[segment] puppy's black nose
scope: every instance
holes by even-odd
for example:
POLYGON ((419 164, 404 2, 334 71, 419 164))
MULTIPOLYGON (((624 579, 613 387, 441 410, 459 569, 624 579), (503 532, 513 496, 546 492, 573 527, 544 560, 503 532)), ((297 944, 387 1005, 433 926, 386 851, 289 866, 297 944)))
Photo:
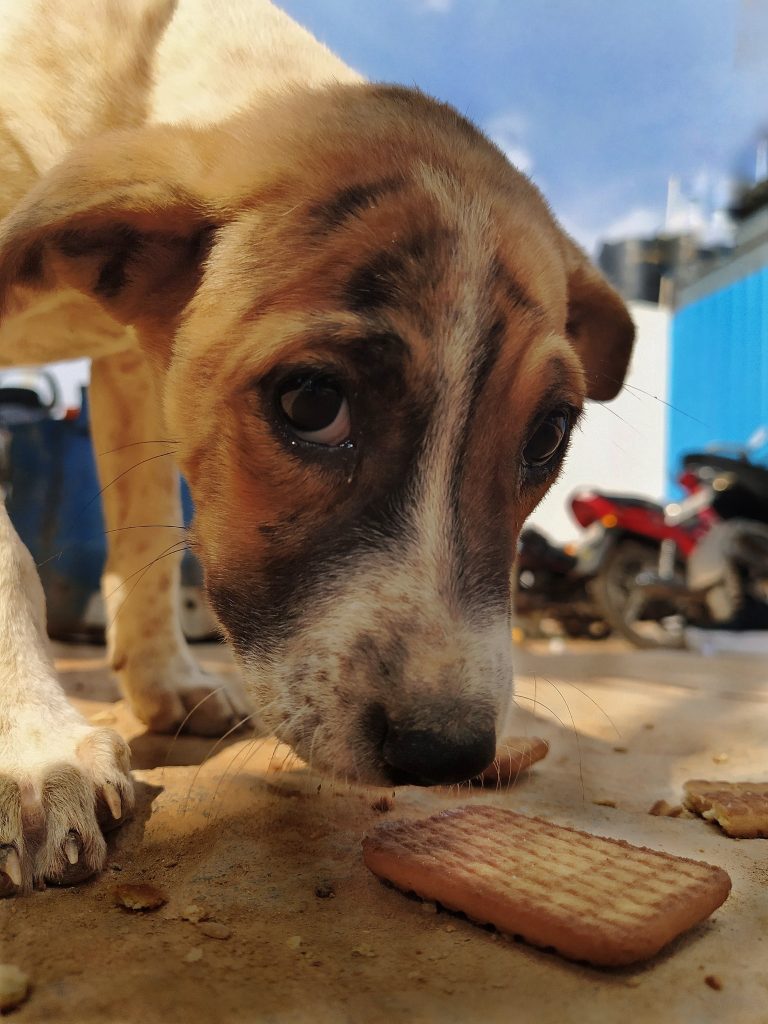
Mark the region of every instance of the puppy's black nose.
POLYGON ((429 727, 425 726, 423 714, 419 716, 420 721, 405 719, 391 720, 382 707, 377 709, 379 743, 385 770, 395 785, 419 785, 424 786, 456 783, 467 780, 481 773, 494 759, 496 744, 495 726, 493 721, 462 706, 447 704, 439 709, 431 709, 429 727))

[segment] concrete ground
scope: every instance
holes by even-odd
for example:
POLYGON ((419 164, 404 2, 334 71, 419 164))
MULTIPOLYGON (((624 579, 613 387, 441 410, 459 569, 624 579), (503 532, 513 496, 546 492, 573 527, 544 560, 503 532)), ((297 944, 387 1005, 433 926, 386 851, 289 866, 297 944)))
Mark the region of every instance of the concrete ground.
MULTIPOLYGON (((120 730, 131 742, 139 800, 135 818, 110 840, 108 867, 101 876, 74 889, 52 889, 0 904, 3 957, 27 971, 34 985, 28 1001, 12 1014, 19 1024, 55 1021, 59 1024, 228 1024, 236 1022, 430 1022, 557 1024, 628 1021, 637 1024, 765 1023, 768 1019, 768 840, 732 840, 704 821, 651 817, 646 811, 660 797, 676 803, 687 778, 768 781, 768 667, 764 659, 631 651, 609 642, 518 652, 518 702, 508 732, 543 736, 552 743, 549 756, 512 787, 500 792, 398 789, 388 818, 418 816, 478 799, 725 867, 733 879, 733 894, 714 916, 647 965, 634 970, 600 971, 512 942, 382 885, 363 867, 359 841, 383 816, 371 806, 383 792, 315 778, 272 742, 242 738, 216 746, 209 740, 148 736, 119 699, 99 649, 58 647, 58 662, 67 691, 87 716, 120 730), (166 892, 168 904, 147 914, 130 913, 113 905, 114 887, 125 882, 149 882, 166 892), (203 914, 224 926, 225 939, 204 933, 218 930, 182 918, 203 914), (704 982, 710 974, 721 980, 719 991, 704 982)), ((210 644, 197 650, 205 665, 231 671, 225 651, 210 644)))

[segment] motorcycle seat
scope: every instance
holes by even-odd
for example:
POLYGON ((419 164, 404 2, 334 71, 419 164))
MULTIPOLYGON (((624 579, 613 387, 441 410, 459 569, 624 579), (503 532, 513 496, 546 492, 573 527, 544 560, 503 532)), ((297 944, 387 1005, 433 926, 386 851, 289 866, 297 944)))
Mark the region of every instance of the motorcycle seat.
POLYGON ((523 530, 520 536, 518 551, 519 563, 521 568, 541 568, 563 574, 568 572, 577 564, 577 559, 552 542, 536 529, 530 527, 523 530))
POLYGON ((683 458, 683 467, 694 472, 703 468, 708 468, 715 471, 731 474, 737 483, 746 490, 750 492, 760 501, 768 503, 768 468, 742 459, 706 453, 691 453, 683 458))
POLYGON ((600 496, 610 502, 620 507, 641 509, 658 512, 662 511, 662 507, 659 503, 638 497, 619 494, 606 493, 601 491, 600 496))

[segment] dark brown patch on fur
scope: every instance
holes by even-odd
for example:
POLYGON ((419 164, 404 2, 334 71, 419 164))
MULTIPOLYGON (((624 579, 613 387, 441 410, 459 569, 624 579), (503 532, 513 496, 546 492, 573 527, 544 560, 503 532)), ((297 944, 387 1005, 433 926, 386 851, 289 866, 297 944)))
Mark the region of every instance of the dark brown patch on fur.
POLYGON ((25 284, 41 284, 44 279, 44 271, 43 248, 41 243, 34 244, 26 251, 20 264, 18 274, 20 283, 25 284))
POLYGON ((620 298, 591 267, 582 267, 571 275, 567 319, 567 334, 583 363, 588 386, 588 397, 605 402, 616 396, 626 375, 632 352, 635 332, 633 321, 620 298))
POLYGON ((373 208, 383 196, 398 193, 403 187, 406 181, 401 177, 388 177, 372 183, 350 185, 340 190, 328 201, 316 204, 310 208, 309 215, 325 231, 331 231, 341 227, 348 218, 356 216, 366 209, 373 208))
POLYGON ((356 312, 372 312, 384 307, 396 305, 396 297, 406 266, 405 255, 396 249, 379 253, 353 273, 345 287, 345 300, 350 309, 356 312))
POLYGON ((62 255, 72 260, 86 262, 96 274, 91 290, 97 298, 107 301, 117 299, 131 282, 130 266, 134 265, 137 278, 145 284, 145 302, 153 292, 153 287, 167 282, 170 276, 179 276, 202 260, 213 243, 214 225, 205 225, 184 235, 167 232, 141 232, 126 224, 114 224, 103 228, 86 230, 68 229, 58 233, 55 240, 56 247, 62 255))
POLYGON ((519 307, 531 310, 535 306, 523 287, 515 278, 497 255, 492 261, 491 270, 491 280, 493 284, 499 285, 507 301, 514 307, 519 307))
POLYGON ((87 260, 95 272, 95 280, 92 286, 93 294, 103 300, 116 299, 127 285, 127 263, 141 248, 141 235, 128 225, 115 224, 103 229, 93 230, 66 229, 56 236, 56 247, 63 256, 73 260, 87 260))
POLYGON ((440 279, 445 269, 445 257, 455 236, 449 229, 436 227, 430 230, 414 233, 388 249, 380 251, 353 272, 344 289, 344 300, 351 311, 368 314, 384 309, 400 308, 417 315, 422 311, 422 307, 429 304, 430 292, 440 279))
POLYGON ((95 295, 105 299, 115 298, 125 286, 127 280, 126 267, 130 252, 124 250, 117 252, 104 263, 100 269, 94 289, 95 295))
MULTIPOLYGON (((208 573, 211 598, 238 650, 273 654, 290 635, 300 618, 321 603, 328 590, 353 570, 365 553, 387 549, 403 538, 413 482, 434 400, 413 363, 413 352, 397 335, 386 333, 359 338, 323 338, 322 349, 328 362, 339 365, 339 376, 347 381, 353 427, 352 451, 298 443, 288 437, 276 411, 274 389, 287 368, 280 364, 243 397, 250 410, 228 409, 222 414, 221 435, 229 433, 228 418, 234 415, 237 426, 235 448, 212 451, 208 484, 212 489, 207 503, 199 507, 199 522, 210 516, 237 516, 240 556, 229 571, 208 573), (273 443, 265 443, 265 432, 272 427, 273 443)), ((384 653, 389 672, 396 672, 395 657, 384 653)), ((378 651, 369 655, 375 668, 380 659, 378 651)), ((313 336, 315 353, 319 341, 313 336)))

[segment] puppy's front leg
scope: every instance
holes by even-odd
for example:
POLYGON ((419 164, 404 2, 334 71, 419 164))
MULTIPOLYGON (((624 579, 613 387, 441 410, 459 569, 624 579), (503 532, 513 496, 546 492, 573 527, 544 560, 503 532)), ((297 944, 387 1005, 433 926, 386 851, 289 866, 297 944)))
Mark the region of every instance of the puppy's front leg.
POLYGON ((70 705, 60 687, 47 648, 44 594, 32 559, 15 532, 0 497, 0 896, 11 895, 43 883, 73 884, 102 868, 106 847, 101 831, 121 823, 133 804, 127 744, 112 730, 92 728, 70 705))
POLYGON ((174 731, 183 721, 185 730, 202 735, 220 735, 248 714, 247 702, 236 678, 223 680, 203 673, 190 653, 178 622, 180 565, 184 544, 178 474, 173 457, 176 444, 166 433, 161 415, 161 399, 155 376, 145 357, 138 351, 127 351, 93 362, 90 393, 93 437, 103 491, 102 497, 109 553, 103 581, 111 662, 134 712, 151 730, 174 731))

